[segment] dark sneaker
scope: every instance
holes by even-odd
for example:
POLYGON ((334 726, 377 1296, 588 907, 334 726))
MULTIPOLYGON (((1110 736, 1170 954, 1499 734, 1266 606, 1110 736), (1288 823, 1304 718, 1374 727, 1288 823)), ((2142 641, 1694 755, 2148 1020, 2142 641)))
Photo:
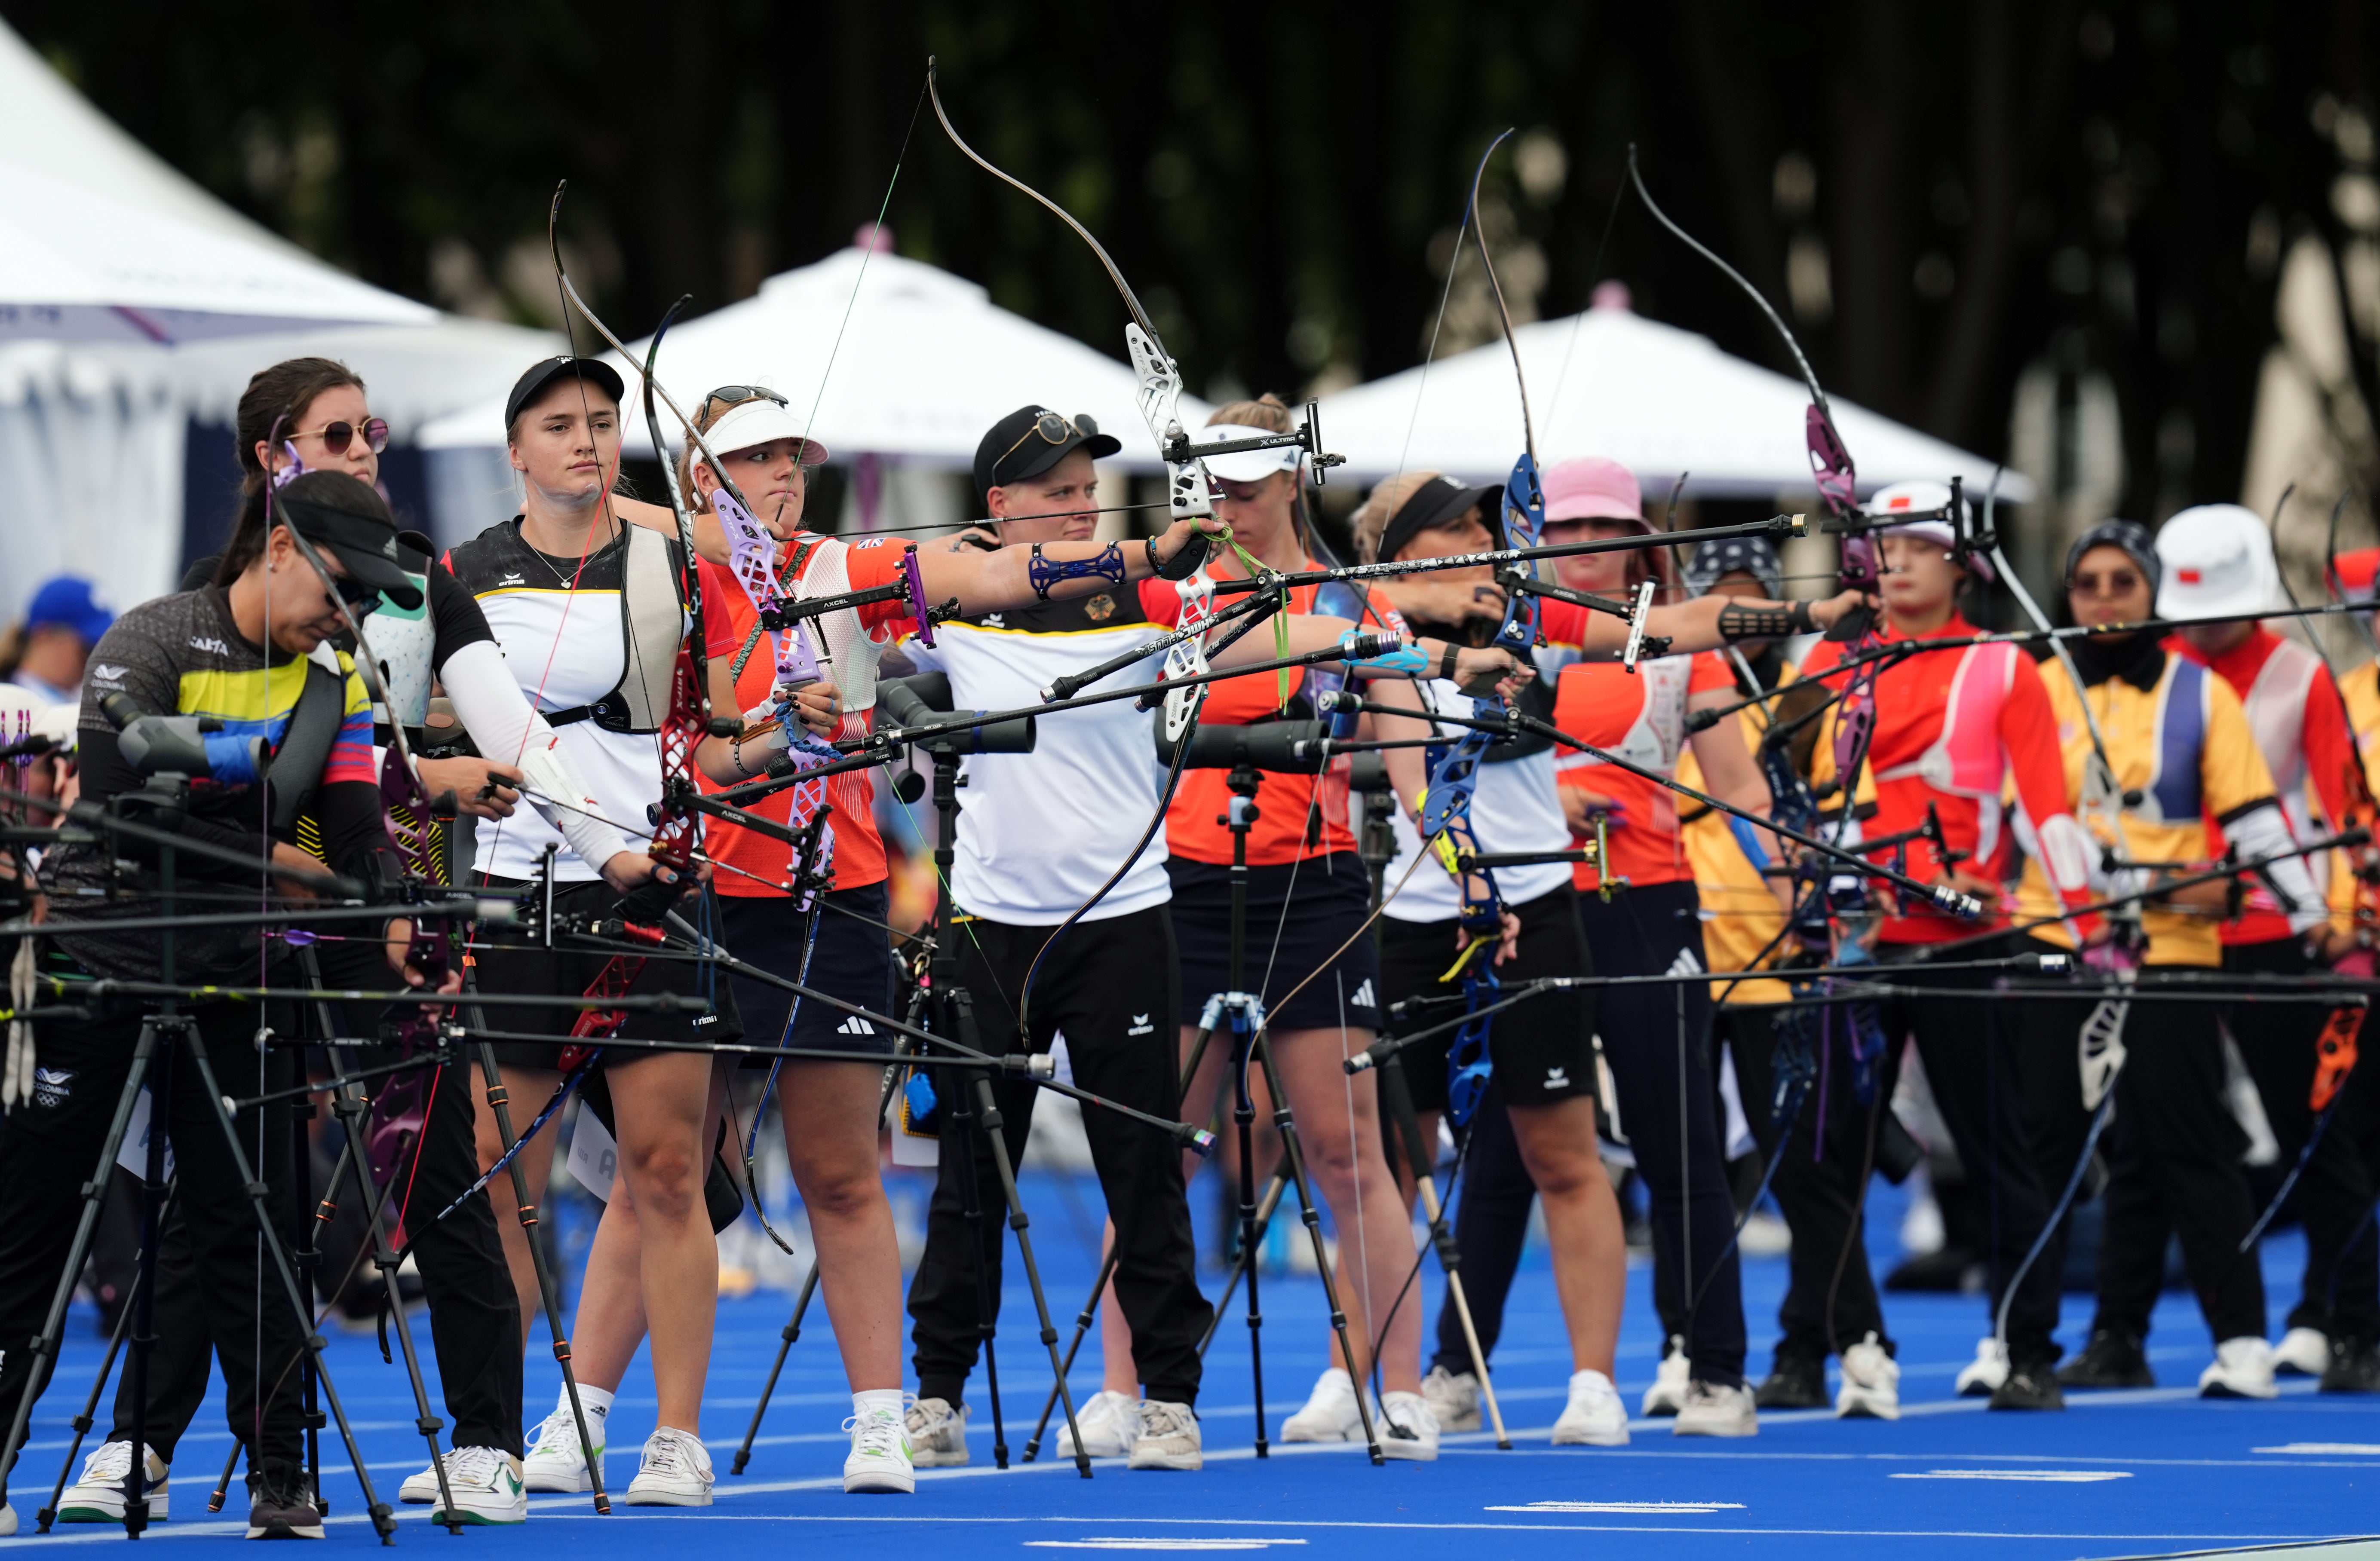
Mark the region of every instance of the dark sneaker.
POLYGON ((1824 1361, 1780 1350, 1776 1356, 1772 1372, 1755 1389, 1755 1405, 1762 1410, 1800 1410, 1827 1408, 1830 1402, 1827 1390, 1824 1361))
POLYGON ((2319 1391, 2325 1393, 2380 1393, 2380 1349, 2372 1341, 2343 1336, 2332 1341, 2331 1361, 2320 1378, 2319 1391))
POLYGON ((294 1474, 251 1480, 252 1502, 247 1539, 323 1539, 323 1520, 299 1479, 294 1474))
POLYGON ((1991 1394, 1988 1408, 1995 1410, 2062 1410, 2065 1406, 2053 1356, 2013 1356, 2005 1380, 1991 1394))
POLYGON ((2095 1329, 2086 1346, 2074 1359, 2056 1372, 2057 1381, 2065 1387, 2086 1389, 2117 1389, 2154 1387, 2157 1380, 2146 1359, 2141 1337, 2127 1331, 2095 1329))

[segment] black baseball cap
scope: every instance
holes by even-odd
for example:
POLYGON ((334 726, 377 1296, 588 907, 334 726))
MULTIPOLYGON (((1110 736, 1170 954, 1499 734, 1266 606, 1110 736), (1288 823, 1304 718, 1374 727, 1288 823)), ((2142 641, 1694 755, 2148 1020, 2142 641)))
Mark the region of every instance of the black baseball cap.
POLYGON ((1416 489, 1386 524, 1376 551, 1379 562, 1394 561, 1403 546, 1416 535, 1456 521, 1474 507, 1479 508, 1499 548, 1506 545, 1500 503, 1490 503, 1504 492, 1500 485, 1465 486, 1451 476, 1438 475, 1416 489))
POLYGON ((409 550, 400 539, 400 530, 386 504, 370 487, 344 475, 326 471, 303 474, 273 497, 274 515, 309 541, 324 548, 337 557, 352 577, 383 592, 398 607, 409 611, 421 605, 422 590, 407 564, 409 550))
POLYGON ((601 360, 558 355, 534 363, 516 381, 507 398, 504 413, 504 427, 508 437, 523 408, 558 378, 575 375, 603 390, 617 405, 624 398, 624 382, 618 373, 601 360))
POLYGON ((1095 459, 1115 454, 1123 448, 1118 439, 1099 431, 1094 418, 1081 413, 1070 419, 1038 405, 1028 405, 1001 418, 980 441, 974 459, 973 475, 979 493, 1042 474, 1076 448, 1085 449, 1095 459))

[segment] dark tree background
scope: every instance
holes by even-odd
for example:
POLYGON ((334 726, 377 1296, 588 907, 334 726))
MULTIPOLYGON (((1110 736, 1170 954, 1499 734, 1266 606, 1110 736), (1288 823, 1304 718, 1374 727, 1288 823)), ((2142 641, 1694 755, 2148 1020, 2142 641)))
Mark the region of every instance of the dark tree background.
MULTIPOLYGON (((1495 131, 1520 127, 1518 151, 1490 168, 1491 233, 1530 313, 1572 311, 1603 276, 1625 279, 1640 309, 1781 368, 1787 360, 1743 299, 1616 194, 1632 140, 1664 206, 1786 307, 1829 389, 1989 455, 2007 451, 2012 391, 2029 365, 2106 376, 2121 409, 2125 512, 2155 519, 2181 503, 2237 497, 2282 255, 2303 234, 2325 240, 2348 318, 2369 323, 2380 311, 2350 296, 2359 240, 2380 289, 2380 195, 2370 200, 2376 8, 2356 0, 1678 0, 1670 5, 1295 0, 1228 14, 1063 0, 887 0, 841 6, 690 0, 663 9, 610 0, 365 7, 266 3, 124 6, 0 0, 0 12, 118 122, 225 199, 374 283, 454 309, 551 323, 558 319, 542 243, 554 180, 571 179, 565 232, 606 317, 640 332, 682 291, 710 309, 844 243, 878 212, 909 133, 888 220, 902 251, 985 282, 1000 302, 1116 353, 1121 309, 1087 248, 1045 213, 961 160, 917 103, 929 53, 960 127, 987 156, 1056 196, 1102 236, 1205 393, 1331 385, 1403 369, 1424 352, 1472 164, 1495 131)), ((2352 390, 2377 405, 2372 340, 2352 334, 2352 390)))

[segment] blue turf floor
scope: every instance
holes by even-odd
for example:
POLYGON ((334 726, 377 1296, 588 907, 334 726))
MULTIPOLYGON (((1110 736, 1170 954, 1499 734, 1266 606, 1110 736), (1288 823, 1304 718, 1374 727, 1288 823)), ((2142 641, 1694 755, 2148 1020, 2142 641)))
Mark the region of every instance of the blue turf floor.
MULTIPOLYGON (((583 1497, 538 1496, 525 1531, 470 1531, 456 1541, 404 1507, 399 1544, 601 1558, 667 1555, 676 1544, 747 1547, 870 1541, 1002 1555, 1024 1549, 1281 1550, 1303 1556, 1378 1555, 1389 1531, 1406 1531, 1418 1556, 1661 1555, 1712 1553, 1857 1557, 1909 1554, 2066 1558, 2161 1555, 2380 1531, 2380 1399, 2316 1396, 2299 1379, 2274 1403, 2204 1402, 2192 1390, 2211 1346, 2187 1295, 2168 1296, 2150 1345, 2161 1388, 2076 1397, 2064 1415, 1991 1415, 1950 1390, 1987 1324, 1976 1297, 1887 1297, 1903 1365, 1901 1422, 1837 1422, 1825 1412, 1765 1415, 1758 1438, 1723 1443, 1672 1438, 1666 1422, 1638 1421, 1627 1449, 1550 1448, 1547 1430, 1560 1409, 1569 1365, 1548 1271, 1534 1255, 1519 1278, 1495 1370, 1516 1449, 1500 1452, 1484 1434, 1451 1437, 1437 1464, 1368 1467, 1359 1447, 1279 1446, 1262 1462, 1252 1458, 1247 1334, 1235 1315, 1218 1332, 1202 1401, 1208 1467, 1201 1474, 1135 1473, 1103 1463, 1090 1482, 1051 1460, 996 1472, 978 1375, 970 1469, 925 1472, 914 1497, 845 1497, 839 1486, 849 1399, 821 1307, 805 1325, 746 1476, 726 1474, 790 1306, 776 1291, 722 1304, 703 1432, 721 1471, 716 1507, 703 1511, 624 1508, 599 1521, 583 1497)), ((424 1461, 402 1376, 367 1338, 337 1337, 332 1366, 384 1497, 424 1461)), ((1324 1364, 1326 1337, 1318 1282, 1282 1277, 1265 1284, 1267 1405, 1275 1434, 1324 1364)), ((1042 1174, 1027 1180, 1038 1252, 1059 1327, 1067 1328, 1095 1268, 1097 1231, 1083 1217, 1085 1190, 1042 1174)), ((41 1405, 11 1494, 29 1536, 100 1352, 90 1312, 77 1312, 58 1382, 41 1405)), ((205 1489, 229 1448, 218 1394, 210 1396, 174 1470, 174 1519, 142 1543, 226 1543, 243 1525, 203 1514, 205 1489)), ((1010 1261, 1000 1347, 1013 1461, 1050 1385, 1019 1265, 1010 1261)), ((641 1357, 615 1406, 607 1469, 614 1492, 626 1485, 654 1407, 641 1357)), ((1658 1346, 1646 1269, 1633 1271, 1619 1373, 1632 1407, 1650 1379, 1658 1346)), ((351 1549, 370 1543, 344 1452, 324 1439, 331 1543, 351 1549)), ((1745 1264, 1755 1375, 1766 1370, 1786 1265, 1773 1258, 1745 1264)), ((2301 1243, 2289 1232, 2267 1242, 2265 1269, 2276 1325, 2294 1300, 2301 1243)), ((530 1419, 552 1404, 559 1376, 540 1342, 528 1365, 530 1419)), ((0 1547, 122 1542, 116 1528, 75 1526, 0 1547)), ((1872 1240, 1888 1265, 1894 1210, 1881 1182, 1872 1240)), ((2089 1324, 2089 1298, 2068 1297, 2069 1348, 2089 1324)), ((1095 1343, 1076 1364, 1075 1392, 1098 1389, 1095 1343)))

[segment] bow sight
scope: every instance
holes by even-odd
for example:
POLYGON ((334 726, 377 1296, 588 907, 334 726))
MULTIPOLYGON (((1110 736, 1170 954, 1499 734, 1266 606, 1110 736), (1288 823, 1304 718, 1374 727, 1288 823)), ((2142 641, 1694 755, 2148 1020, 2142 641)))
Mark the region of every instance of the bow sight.
POLYGON ((1318 488, 1325 483, 1327 468, 1345 464, 1345 456, 1323 451, 1318 430, 1318 403, 1308 401, 1305 410, 1305 419, 1298 429, 1289 433, 1248 437, 1194 445, 1178 425, 1172 426, 1160 446, 1160 458, 1171 466, 1218 455, 1244 452, 1294 448, 1305 451, 1318 488))

